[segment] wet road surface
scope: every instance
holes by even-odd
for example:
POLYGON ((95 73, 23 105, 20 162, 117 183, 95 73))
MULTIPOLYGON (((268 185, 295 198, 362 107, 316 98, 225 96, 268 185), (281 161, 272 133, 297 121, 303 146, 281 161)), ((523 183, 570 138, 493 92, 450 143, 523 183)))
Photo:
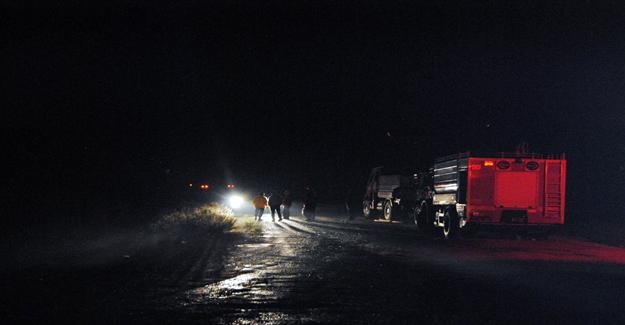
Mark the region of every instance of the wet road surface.
POLYGON ((104 262, 63 268, 47 266, 26 269, 5 277, 4 313, 9 320, 62 319, 115 322, 182 322, 220 324, 390 323, 394 324, 431 323, 625 323, 625 249, 593 243, 565 236, 555 236, 548 239, 517 238, 488 233, 469 239, 446 241, 435 236, 418 234, 411 225, 403 224, 319 217, 314 223, 297 218, 273 223, 265 215, 263 235, 256 237, 225 235, 208 240, 168 241, 159 244, 158 249, 104 262))

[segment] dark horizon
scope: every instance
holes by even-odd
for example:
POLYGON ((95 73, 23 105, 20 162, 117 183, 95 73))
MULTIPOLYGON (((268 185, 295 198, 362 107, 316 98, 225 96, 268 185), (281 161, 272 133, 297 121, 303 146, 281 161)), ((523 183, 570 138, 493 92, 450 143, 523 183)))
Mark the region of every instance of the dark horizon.
POLYGON ((3 73, 5 135, 10 166, 6 169, 9 219, 20 220, 18 213, 28 201, 34 215, 57 206, 88 204, 96 196, 102 203, 134 199, 138 203, 154 193, 154 200, 167 200, 174 188, 194 181, 232 182, 244 188, 297 188, 309 183, 328 193, 338 193, 350 186, 355 194, 372 166, 385 165, 424 168, 434 157, 470 150, 511 151, 525 141, 531 151, 556 154, 566 152, 569 160, 569 197, 574 215, 595 207, 604 212, 622 209, 625 151, 625 68, 622 64, 625 7, 618 4, 493 4, 383 3, 281 2, 240 4, 218 1, 201 4, 187 1, 158 4, 107 2, 40 7, 33 5, 2 5, 3 73))

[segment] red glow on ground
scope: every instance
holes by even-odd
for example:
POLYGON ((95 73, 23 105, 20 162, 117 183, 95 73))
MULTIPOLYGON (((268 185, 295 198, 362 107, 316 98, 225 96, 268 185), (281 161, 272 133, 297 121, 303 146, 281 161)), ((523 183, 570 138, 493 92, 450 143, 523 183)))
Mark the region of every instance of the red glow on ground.
POLYGON ((480 259, 485 259, 531 261, 576 262, 625 264, 625 248, 594 243, 573 239, 556 237, 549 240, 538 240, 534 241, 525 239, 520 240, 486 239, 473 242, 462 250, 468 257, 480 259))

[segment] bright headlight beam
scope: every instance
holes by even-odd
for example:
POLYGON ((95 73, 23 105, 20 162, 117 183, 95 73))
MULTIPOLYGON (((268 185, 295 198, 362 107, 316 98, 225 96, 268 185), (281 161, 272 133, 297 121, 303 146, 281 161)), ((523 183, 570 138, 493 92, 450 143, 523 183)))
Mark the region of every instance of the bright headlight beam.
POLYGON ((239 195, 231 195, 228 199, 228 203, 231 208, 236 209, 240 207, 244 203, 244 199, 239 195))

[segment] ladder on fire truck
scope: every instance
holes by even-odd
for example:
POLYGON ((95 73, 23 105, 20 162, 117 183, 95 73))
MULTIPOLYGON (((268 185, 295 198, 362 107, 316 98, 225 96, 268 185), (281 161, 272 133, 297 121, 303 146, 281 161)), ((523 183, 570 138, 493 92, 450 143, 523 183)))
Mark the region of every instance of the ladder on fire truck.
POLYGON ((545 192, 544 213, 545 217, 556 218, 561 217, 562 197, 561 189, 562 185, 562 161, 547 161, 545 167, 546 168, 545 172, 546 176, 545 183, 545 192))

